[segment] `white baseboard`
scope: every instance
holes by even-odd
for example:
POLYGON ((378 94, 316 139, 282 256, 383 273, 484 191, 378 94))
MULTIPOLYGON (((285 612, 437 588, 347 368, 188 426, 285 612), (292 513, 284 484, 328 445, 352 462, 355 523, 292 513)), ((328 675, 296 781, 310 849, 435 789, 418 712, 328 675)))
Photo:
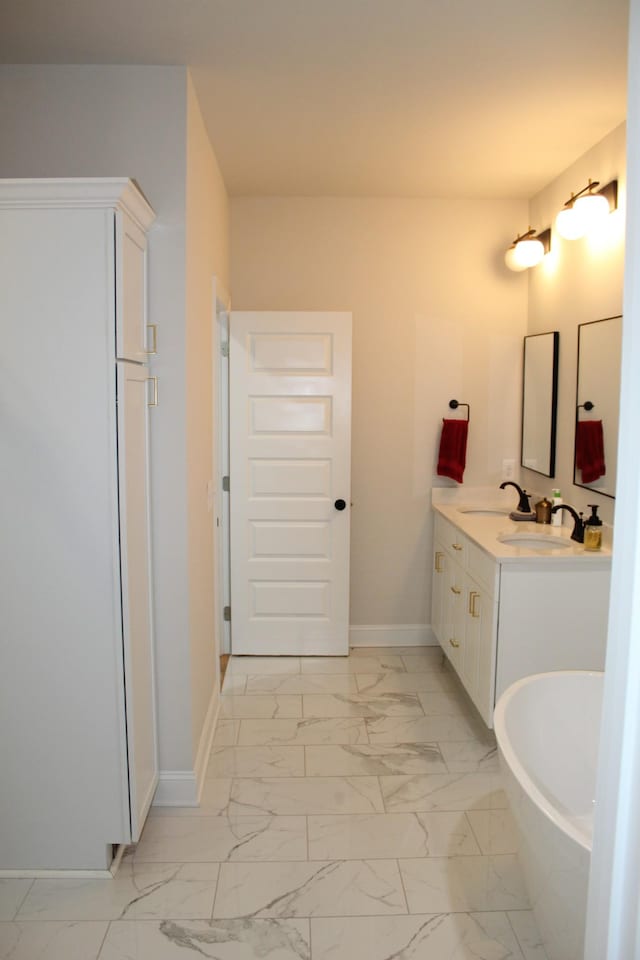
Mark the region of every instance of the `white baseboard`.
POLYGON ((351 647, 402 646, 432 646, 437 645, 437 640, 430 626, 419 624, 411 624, 407 625, 363 625, 351 626, 349 630, 349 643, 351 647))
POLYGON ((3 869, 0 872, 0 880, 5 879, 112 879, 113 875, 110 869, 100 870, 83 870, 27 869, 23 870, 3 869))
POLYGON ((218 720, 221 702, 220 691, 216 679, 201 735, 195 762, 195 775, 197 787, 197 805, 199 805, 205 780, 206 772, 218 720))
POLYGON ((198 787, 194 771, 184 770, 165 770, 160 772, 158 783, 152 806, 175 806, 194 807, 198 805, 198 787))
POLYGON ((153 802, 153 806, 173 806, 198 807, 205 779, 206 769, 216 727, 220 705, 219 691, 214 688, 203 726, 197 751, 193 770, 160 771, 158 785, 153 802))

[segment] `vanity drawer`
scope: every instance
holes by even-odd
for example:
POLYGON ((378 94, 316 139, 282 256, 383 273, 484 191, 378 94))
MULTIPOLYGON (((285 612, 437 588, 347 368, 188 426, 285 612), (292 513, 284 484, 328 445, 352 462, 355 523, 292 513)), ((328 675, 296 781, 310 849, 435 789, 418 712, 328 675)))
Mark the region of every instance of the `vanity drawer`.
POLYGON ((459 529, 439 515, 436 515, 435 537, 440 543, 452 559, 463 566, 466 566, 467 560, 468 541, 466 536, 461 533, 459 529))
POLYGON ((467 544, 467 569, 470 576, 485 588, 492 597, 496 594, 496 582, 498 570, 498 565, 495 560, 473 543, 469 541, 467 544))

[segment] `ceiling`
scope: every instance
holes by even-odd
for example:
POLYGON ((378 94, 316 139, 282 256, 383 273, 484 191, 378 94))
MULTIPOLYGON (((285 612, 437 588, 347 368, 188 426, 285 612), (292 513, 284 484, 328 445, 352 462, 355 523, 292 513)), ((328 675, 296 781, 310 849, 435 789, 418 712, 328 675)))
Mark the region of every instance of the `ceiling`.
POLYGON ((0 63, 190 64, 204 118, 230 195, 272 195, 530 197, 626 118, 627 0, 176 0, 1 0, 0 63))

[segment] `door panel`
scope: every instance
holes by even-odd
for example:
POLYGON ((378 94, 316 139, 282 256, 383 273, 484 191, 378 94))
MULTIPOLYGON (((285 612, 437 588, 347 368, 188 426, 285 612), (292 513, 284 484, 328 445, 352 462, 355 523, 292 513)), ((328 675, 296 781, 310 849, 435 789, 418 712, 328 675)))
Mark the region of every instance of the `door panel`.
POLYGON ((147 343, 146 278, 146 235, 124 213, 116 212, 116 249, 118 286, 116 292, 116 354, 119 359, 143 362, 148 359, 147 343))
POLYGON ((118 454, 123 634, 132 841, 137 842, 156 788, 158 777, 155 716, 154 678, 150 589, 150 554, 148 486, 148 443, 147 368, 120 361, 117 365, 118 410, 118 454))
POLYGON ((232 646, 234 654, 348 654, 349 509, 335 510, 334 501, 341 498, 349 504, 350 486, 351 315, 346 313, 232 312, 230 343, 231 550, 232 646))

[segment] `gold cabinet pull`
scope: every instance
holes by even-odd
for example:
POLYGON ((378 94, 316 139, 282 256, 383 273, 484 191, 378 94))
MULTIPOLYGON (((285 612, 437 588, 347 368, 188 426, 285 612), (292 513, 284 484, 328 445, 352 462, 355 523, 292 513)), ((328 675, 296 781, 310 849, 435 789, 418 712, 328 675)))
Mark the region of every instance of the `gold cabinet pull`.
POLYGON ((459 641, 455 640, 456 639, 449 638, 449 641, 448 641, 451 646, 455 648, 459 648, 460 644, 459 641))
POLYGON ((440 573, 444 572, 441 563, 443 557, 443 553, 439 551, 436 551, 435 556, 434 566, 436 572, 440 573))
POLYGON ((148 401, 148 406, 153 407, 158 406, 158 376, 147 377, 147 382, 153 382, 153 396, 152 400, 148 401))
POLYGON ((461 594, 461 590, 459 588, 452 586, 451 585, 450 589, 455 595, 459 595, 461 594))
POLYGON ((150 329, 152 332, 152 348, 149 350, 145 350, 146 354, 150 356, 157 355, 157 324, 152 323, 146 325, 148 330, 150 329))
POLYGON ((479 618, 480 614, 477 612, 476 605, 476 600, 479 599, 480 595, 477 591, 470 591, 469 596, 469 614, 474 618, 479 618))
POLYGON ((462 545, 455 543, 452 544, 453 549, 457 551, 461 551, 463 549, 462 545))

